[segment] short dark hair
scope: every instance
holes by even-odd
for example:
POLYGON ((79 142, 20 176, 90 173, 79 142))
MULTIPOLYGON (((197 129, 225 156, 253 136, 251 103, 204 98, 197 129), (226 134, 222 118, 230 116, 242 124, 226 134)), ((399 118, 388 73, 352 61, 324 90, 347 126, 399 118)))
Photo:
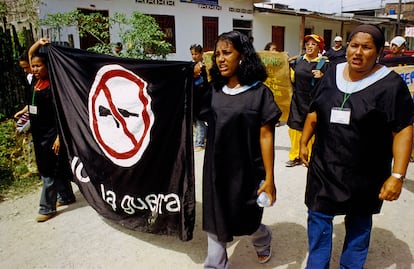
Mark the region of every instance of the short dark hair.
POLYGON ((19 57, 19 61, 22 61, 29 62, 29 59, 27 50, 25 50, 19 57))
POLYGON ((270 51, 270 48, 273 44, 275 46, 277 45, 273 42, 268 42, 265 46, 264 50, 268 51, 269 49, 270 51))
POLYGON ((237 76, 239 81, 241 85, 250 85, 258 81, 262 82, 266 80, 267 76, 266 68, 257 54, 252 44, 247 36, 237 31, 229 31, 221 34, 218 38, 215 44, 214 52, 212 58, 212 66, 210 70, 212 81, 218 84, 218 86, 223 86, 228 83, 228 78, 222 76, 217 65, 215 56, 217 47, 217 43, 220 41, 226 41, 231 42, 234 48, 241 54, 242 60, 237 70, 237 76))
POLYGON ((203 47, 201 45, 197 44, 194 44, 190 46, 190 50, 194 50, 195 52, 202 53, 203 47))
POLYGON ((36 52, 32 55, 31 59, 32 59, 36 57, 40 58, 43 64, 47 65, 48 63, 48 57, 47 53, 43 52, 38 52, 40 51, 36 52))

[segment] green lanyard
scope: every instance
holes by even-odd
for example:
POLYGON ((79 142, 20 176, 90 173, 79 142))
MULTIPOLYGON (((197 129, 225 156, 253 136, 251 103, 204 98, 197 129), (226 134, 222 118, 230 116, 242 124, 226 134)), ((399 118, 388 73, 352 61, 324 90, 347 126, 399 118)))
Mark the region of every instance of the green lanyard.
POLYGON ((32 101, 32 106, 34 106, 35 102, 35 94, 36 90, 34 89, 33 88, 32 101))
POLYGON ((346 102, 350 97, 352 93, 344 93, 344 96, 343 101, 341 106, 341 110, 344 106, 344 105, 346 102))

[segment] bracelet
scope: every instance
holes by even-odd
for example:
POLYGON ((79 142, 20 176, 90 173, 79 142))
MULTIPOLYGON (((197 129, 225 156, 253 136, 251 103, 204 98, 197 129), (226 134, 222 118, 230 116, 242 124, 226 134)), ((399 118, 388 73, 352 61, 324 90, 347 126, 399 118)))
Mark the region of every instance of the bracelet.
POLYGON ((393 173, 390 175, 396 178, 402 182, 404 182, 405 176, 405 175, 397 173, 393 173))

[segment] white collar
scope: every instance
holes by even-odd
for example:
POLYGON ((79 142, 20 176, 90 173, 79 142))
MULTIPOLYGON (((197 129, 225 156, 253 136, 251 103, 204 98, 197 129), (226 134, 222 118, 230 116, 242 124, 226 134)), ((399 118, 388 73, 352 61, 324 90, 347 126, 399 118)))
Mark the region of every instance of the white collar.
POLYGON ((360 91, 366 88, 384 77, 389 74, 391 70, 384 66, 383 66, 373 73, 366 77, 360 80, 354 82, 345 80, 343 75, 345 67, 347 63, 346 62, 337 64, 336 69, 336 83, 339 90, 345 93, 352 93, 360 91))
POLYGON ((226 85, 223 86, 222 90, 225 94, 232 95, 236 95, 246 91, 252 87, 257 85, 260 81, 258 81, 250 85, 246 85, 238 86, 234 88, 230 88, 226 85))

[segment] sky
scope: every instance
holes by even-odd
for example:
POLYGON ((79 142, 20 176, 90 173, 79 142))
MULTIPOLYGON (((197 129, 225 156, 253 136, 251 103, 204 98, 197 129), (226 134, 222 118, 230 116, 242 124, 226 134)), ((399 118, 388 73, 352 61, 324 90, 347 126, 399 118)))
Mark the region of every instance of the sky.
MULTIPOLYGON (((386 3, 398 3, 398 0, 271 0, 271 2, 276 3, 285 4, 292 8, 296 9, 303 8, 313 11, 325 13, 340 13, 341 11, 365 9, 377 8, 385 6, 386 3)), ((408 0, 402 0, 402 3, 408 2, 408 0)))

